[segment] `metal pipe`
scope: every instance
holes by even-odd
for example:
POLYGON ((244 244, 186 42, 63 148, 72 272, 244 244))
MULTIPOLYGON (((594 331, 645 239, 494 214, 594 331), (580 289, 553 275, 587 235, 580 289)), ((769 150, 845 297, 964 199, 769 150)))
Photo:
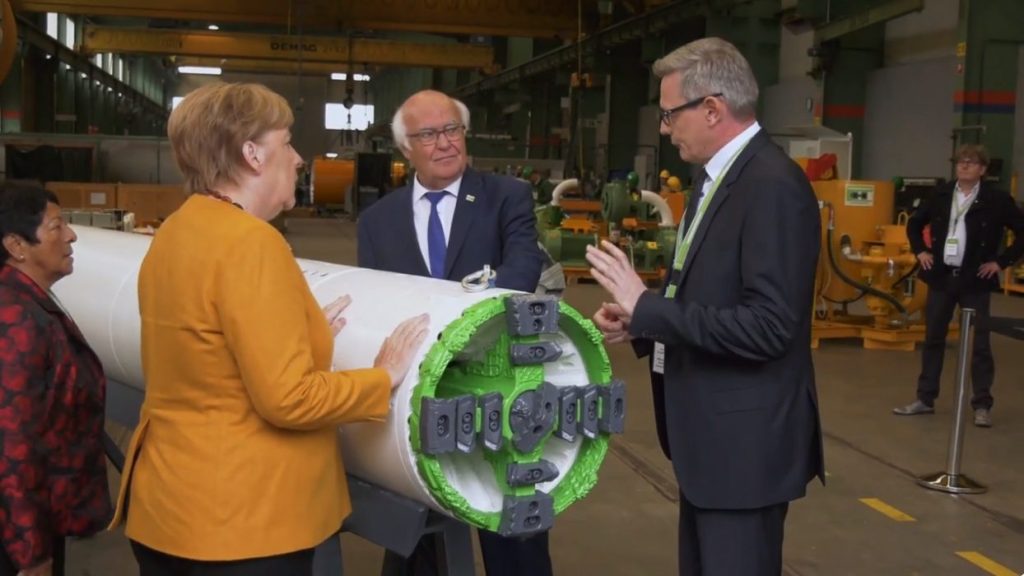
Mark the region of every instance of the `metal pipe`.
POLYGON ((969 308, 964 308, 961 312, 961 317, 956 379, 956 390, 953 427, 950 438, 946 471, 951 476, 959 476, 960 472, 963 444, 964 426, 967 398, 967 391, 968 371, 972 354, 973 334, 972 325, 976 310, 969 308))
POLYGON ((910 254, 902 254, 894 256, 881 256, 865 255, 853 249, 851 245, 844 245, 841 249, 841 253, 846 260, 872 265, 890 266, 890 275, 894 275, 894 270, 891 270, 897 265, 903 267, 908 266, 912 266, 917 263, 916 255, 910 254))
POLYGON ((660 220, 659 227, 666 228, 673 228, 676 226, 672 212, 666 200, 656 193, 649 190, 641 190, 641 200, 653 206, 658 214, 660 220))
POLYGON ((566 190, 579 187, 579 180, 575 178, 569 178, 559 183, 552 192, 552 199, 549 205, 556 206, 560 206, 560 199, 566 190))

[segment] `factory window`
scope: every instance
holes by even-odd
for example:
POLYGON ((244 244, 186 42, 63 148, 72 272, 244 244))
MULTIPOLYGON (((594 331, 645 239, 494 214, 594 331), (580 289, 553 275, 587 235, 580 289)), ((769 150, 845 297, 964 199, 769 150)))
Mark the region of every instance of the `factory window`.
POLYGON ((184 98, 183 96, 174 96, 176 97, 172 97, 172 110, 176 108, 184 98))
POLYGON ((123 60, 119 57, 115 57, 116 67, 116 75, 119 80, 124 81, 124 64, 123 60))
POLYGON ((74 20, 68 16, 65 20, 66 33, 65 38, 63 43, 69 48, 74 49, 76 38, 76 28, 74 20))
POLYGON ((351 109, 346 109, 342 103, 327 103, 325 110, 325 128, 331 130, 366 130, 374 121, 374 105, 366 105, 354 104, 351 109))
POLYGON ((46 18, 46 31, 48 35, 55 39, 59 39, 59 18, 57 13, 47 13, 46 18))
POLYGON ((98 67, 102 68, 103 64, 103 55, 101 54, 96 54, 93 59, 95 65, 98 67))

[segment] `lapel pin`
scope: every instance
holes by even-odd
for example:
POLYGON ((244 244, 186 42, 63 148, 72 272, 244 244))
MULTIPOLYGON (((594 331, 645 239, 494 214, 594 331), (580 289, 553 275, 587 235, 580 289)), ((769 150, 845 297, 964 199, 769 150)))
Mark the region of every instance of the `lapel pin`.
POLYGON ((475 200, 475 196, 473 195, 467 195, 466 198, 467 202, 474 202, 475 200))

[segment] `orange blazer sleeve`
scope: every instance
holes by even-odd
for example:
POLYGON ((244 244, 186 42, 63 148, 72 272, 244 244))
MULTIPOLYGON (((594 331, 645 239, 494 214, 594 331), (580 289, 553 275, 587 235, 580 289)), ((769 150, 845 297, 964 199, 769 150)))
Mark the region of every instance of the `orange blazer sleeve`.
POLYGON ((245 387, 258 414, 276 427, 308 430, 341 423, 384 419, 388 412, 391 387, 390 377, 385 370, 376 368, 338 372, 326 371, 333 351, 332 335, 320 308, 316 303, 286 242, 269 230, 251 234, 230 249, 218 274, 216 303, 228 348, 232 351, 245 387), (327 353, 322 366, 316 366, 314 350, 317 338, 327 353))

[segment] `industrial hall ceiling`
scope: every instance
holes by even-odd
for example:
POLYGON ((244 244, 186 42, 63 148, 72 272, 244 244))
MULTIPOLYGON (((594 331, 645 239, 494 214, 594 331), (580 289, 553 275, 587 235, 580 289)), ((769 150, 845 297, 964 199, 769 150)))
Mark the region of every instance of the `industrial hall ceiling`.
POLYGON ((665 1, 637 0, 222 0, 10 0, 16 15, 50 12, 87 18, 78 49, 84 55, 104 53, 162 56, 179 65, 213 65, 229 71, 286 74, 300 70, 304 72, 368 70, 394 66, 481 70, 486 75, 499 71, 491 37, 529 37, 553 40, 555 45, 573 41, 608 24, 612 12, 631 17, 665 1), (429 38, 421 34, 437 35, 448 38, 429 38))

